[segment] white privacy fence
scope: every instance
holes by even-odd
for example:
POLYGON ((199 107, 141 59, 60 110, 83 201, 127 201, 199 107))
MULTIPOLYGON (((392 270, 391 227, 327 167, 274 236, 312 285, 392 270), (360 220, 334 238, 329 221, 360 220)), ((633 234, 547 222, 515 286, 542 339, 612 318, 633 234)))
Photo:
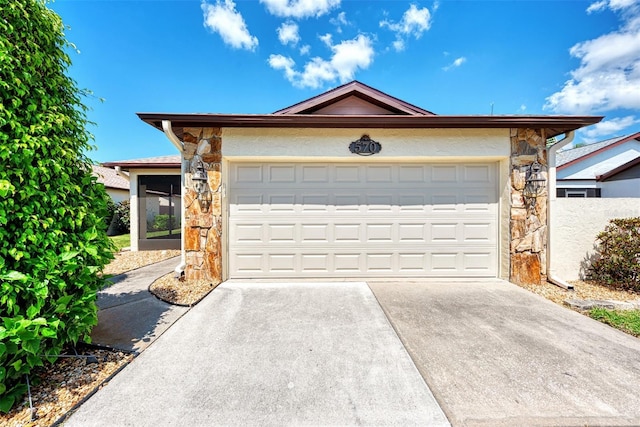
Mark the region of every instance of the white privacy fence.
POLYGON ((555 276, 565 280, 575 280, 584 278, 586 262, 595 252, 594 247, 596 237, 598 233, 604 230, 610 219, 617 218, 640 217, 640 198, 559 198, 551 202, 551 213, 551 269, 555 276))

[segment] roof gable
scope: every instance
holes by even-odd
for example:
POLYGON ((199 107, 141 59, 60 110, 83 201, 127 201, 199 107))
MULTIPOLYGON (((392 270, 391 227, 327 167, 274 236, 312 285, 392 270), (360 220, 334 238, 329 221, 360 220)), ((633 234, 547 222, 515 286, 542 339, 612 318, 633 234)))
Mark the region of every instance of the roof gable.
POLYGON ((591 157, 632 140, 640 141, 640 132, 620 137, 617 137, 571 149, 559 151, 557 154, 557 161, 558 169, 562 169, 591 157))
POLYGON ((621 171, 620 168, 628 164, 633 166, 629 163, 640 157, 640 133, 611 139, 564 151, 558 155, 557 180, 600 180, 605 179, 621 171))
POLYGON ((596 181, 606 181, 616 177, 626 175, 621 179, 628 179, 640 177, 640 155, 638 157, 614 169, 596 177, 596 181))
POLYGON ((404 115, 418 116, 435 115, 431 112, 401 100, 357 81, 353 81, 336 88, 273 113, 275 115, 327 114, 332 115, 404 115))

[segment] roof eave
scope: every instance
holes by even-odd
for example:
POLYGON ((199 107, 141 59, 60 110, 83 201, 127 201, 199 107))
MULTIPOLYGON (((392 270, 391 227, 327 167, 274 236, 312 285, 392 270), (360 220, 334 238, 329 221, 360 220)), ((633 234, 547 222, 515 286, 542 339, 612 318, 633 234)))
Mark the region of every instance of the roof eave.
POLYGON ((169 163, 165 162, 151 163, 122 162, 115 161, 113 162, 105 162, 101 164, 107 167, 114 167, 118 166, 124 169, 164 169, 179 168, 181 167, 180 163, 169 163))
POLYGON ((604 116, 445 116, 441 115, 425 116, 396 115, 272 115, 185 114, 165 113, 137 113, 141 120, 162 131, 162 120, 170 120, 173 128, 196 127, 224 127, 283 128, 419 128, 427 129, 432 128, 543 128, 547 130, 546 137, 552 137, 593 124, 600 122, 604 116))

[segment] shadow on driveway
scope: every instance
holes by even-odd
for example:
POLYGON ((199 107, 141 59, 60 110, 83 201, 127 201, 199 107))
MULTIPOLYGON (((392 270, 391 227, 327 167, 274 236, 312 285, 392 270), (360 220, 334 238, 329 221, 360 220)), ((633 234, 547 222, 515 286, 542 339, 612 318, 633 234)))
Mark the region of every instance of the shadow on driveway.
POLYGON ((159 300, 148 291, 148 287, 158 278, 171 272, 180 258, 172 258, 109 279, 113 284, 105 288, 98 293, 97 304, 99 309, 98 314, 98 323, 92 330, 92 343, 128 351, 140 352, 146 348, 188 310, 189 308, 172 305, 159 300))

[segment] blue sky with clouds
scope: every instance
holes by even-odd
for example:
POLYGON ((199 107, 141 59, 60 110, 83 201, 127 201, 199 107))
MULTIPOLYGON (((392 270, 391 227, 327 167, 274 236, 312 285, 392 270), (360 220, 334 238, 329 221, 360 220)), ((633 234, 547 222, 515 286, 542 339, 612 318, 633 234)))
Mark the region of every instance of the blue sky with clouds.
POLYGON ((137 119, 136 112, 270 113, 355 79, 437 114, 465 115, 484 114, 554 114, 605 115, 603 122, 579 132, 575 140, 588 142, 640 131, 640 0, 560 1, 528 0, 461 1, 269 0, 144 1, 124 0, 58 0, 48 5, 60 14, 67 27, 66 36, 78 49, 69 53, 74 64, 69 71, 80 87, 91 90, 94 96, 86 99, 97 149, 88 155, 98 162, 173 154, 176 150, 163 134, 137 119))

